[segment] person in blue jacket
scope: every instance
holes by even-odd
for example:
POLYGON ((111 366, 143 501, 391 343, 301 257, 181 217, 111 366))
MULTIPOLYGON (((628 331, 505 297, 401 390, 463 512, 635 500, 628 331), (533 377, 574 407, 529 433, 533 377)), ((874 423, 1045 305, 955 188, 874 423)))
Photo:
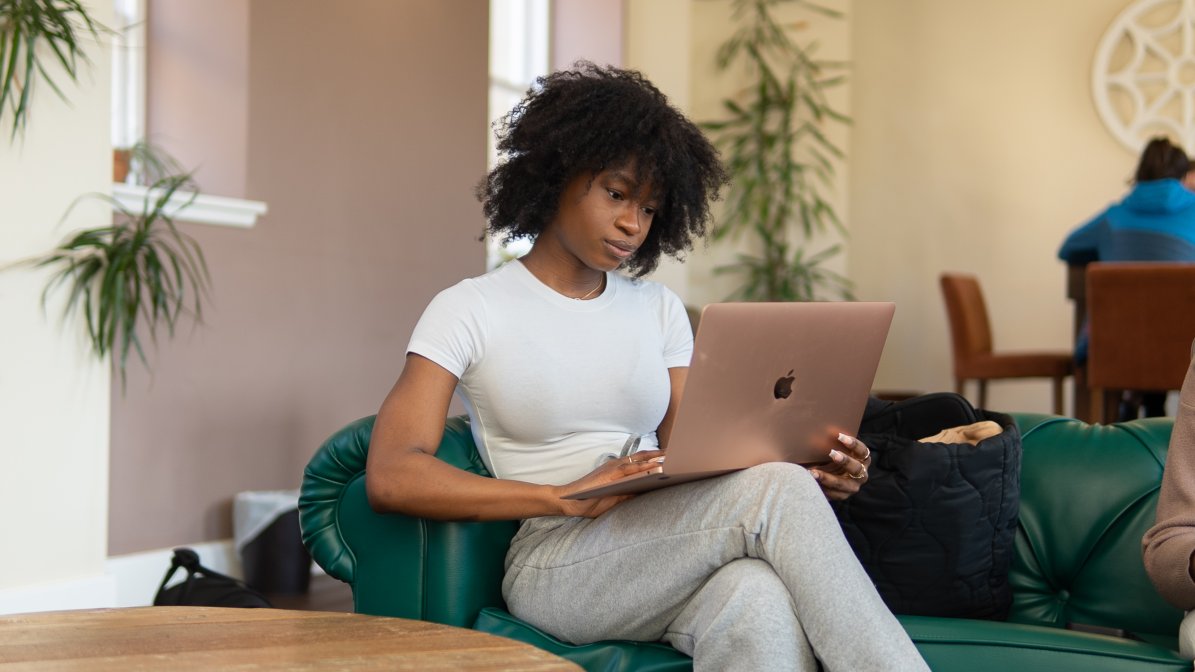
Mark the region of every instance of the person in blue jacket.
POLYGON ((1059 258, 1070 264, 1082 264, 1093 261, 1195 261, 1195 195, 1182 184, 1191 166, 1185 152, 1162 136, 1151 140, 1142 154, 1130 193, 1119 203, 1111 206, 1069 234, 1058 253, 1059 258))
MULTIPOLYGON (((1146 145, 1134 176, 1132 190, 1122 201, 1111 206, 1070 233, 1059 250, 1058 257, 1072 266, 1096 261, 1146 261, 1195 262, 1195 194, 1185 184, 1193 167, 1184 150, 1163 137, 1155 137, 1146 145)), ((1147 417, 1164 415, 1165 393, 1145 393, 1142 401, 1147 417)), ((1085 326, 1076 345, 1076 362, 1081 365, 1086 362, 1088 340, 1085 326)), ((1122 405, 1121 420, 1137 416, 1135 405, 1122 405)))

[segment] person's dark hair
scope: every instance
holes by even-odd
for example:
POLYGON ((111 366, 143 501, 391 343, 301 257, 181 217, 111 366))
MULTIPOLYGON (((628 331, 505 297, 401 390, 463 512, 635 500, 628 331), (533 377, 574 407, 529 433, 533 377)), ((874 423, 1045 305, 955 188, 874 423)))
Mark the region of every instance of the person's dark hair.
POLYGON ((1169 178, 1182 180, 1190 168, 1190 162, 1184 150, 1170 142, 1167 138, 1160 136, 1151 139, 1145 148, 1141 156, 1134 179, 1138 183, 1169 178))
POLYGON ((538 78, 526 97, 507 115, 494 124, 502 161, 477 188, 489 232, 506 240, 536 237, 556 215, 563 189, 574 177, 626 166, 633 159, 640 184, 650 184, 661 197, 648 236, 624 267, 638 278, 655 269, 662 253, 677 257, 692 246, 692 240, 705 234, 710 204, 728 178, 714 147, 693 123, 668 103, 667 98, 638 72, 579 61, 569 70, 538 78))

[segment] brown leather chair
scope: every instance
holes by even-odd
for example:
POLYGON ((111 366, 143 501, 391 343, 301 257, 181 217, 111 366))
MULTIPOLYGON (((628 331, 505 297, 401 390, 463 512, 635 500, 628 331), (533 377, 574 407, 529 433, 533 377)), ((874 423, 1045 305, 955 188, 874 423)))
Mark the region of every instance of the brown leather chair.
POLYGON ((1195 337, 1195 263, 1118 262, 1089 264, 1086 275, 1086 294, 1089 335, 1087 378, 1091 393, 1091 406, 1095 421, 1108 422, 1116 420, 1116 409, 1123 391, 1165 391, 1181 389, 1191 356, 1192 341, 1195 337))
POLYGON ((986 407, 987 380, 1049 377, 1053 383, 1053 412, 1060 416, 1063 412, 1063 382, 1074 370, 1072 353, 1062 351, 994 352, 990 321, 978 279, 972 274, 944 273, 939 277, 945 303, 952 341, 954 374, 957 392, 964 395, 965 381, 975 379, 978 384, 978 407, 986 407))

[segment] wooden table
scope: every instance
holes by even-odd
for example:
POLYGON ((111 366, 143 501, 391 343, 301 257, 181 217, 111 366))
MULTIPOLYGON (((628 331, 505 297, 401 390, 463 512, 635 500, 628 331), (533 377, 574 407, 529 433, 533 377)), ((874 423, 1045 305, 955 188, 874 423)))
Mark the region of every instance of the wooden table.
POLYGON ((578 671, 578 666, 530 645, 485 633, 422 621, 332 612, 196 607, 144 607, 35 613, 0 617, 0 671, 29 670, 145 671, 150 670, 496 670, 578 671))

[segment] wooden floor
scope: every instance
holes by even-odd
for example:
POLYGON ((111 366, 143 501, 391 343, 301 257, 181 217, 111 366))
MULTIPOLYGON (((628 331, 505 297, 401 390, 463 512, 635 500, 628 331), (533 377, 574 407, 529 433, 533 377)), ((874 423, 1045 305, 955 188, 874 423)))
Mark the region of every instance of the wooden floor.
POLYGON ((351 589, 348 584, 344 583, 321 572, 312 574, 309 590, 305 593, 297 594, 266 594, 271 603, 276 608, 313 611, 353 612, 353 603, 351 589))

